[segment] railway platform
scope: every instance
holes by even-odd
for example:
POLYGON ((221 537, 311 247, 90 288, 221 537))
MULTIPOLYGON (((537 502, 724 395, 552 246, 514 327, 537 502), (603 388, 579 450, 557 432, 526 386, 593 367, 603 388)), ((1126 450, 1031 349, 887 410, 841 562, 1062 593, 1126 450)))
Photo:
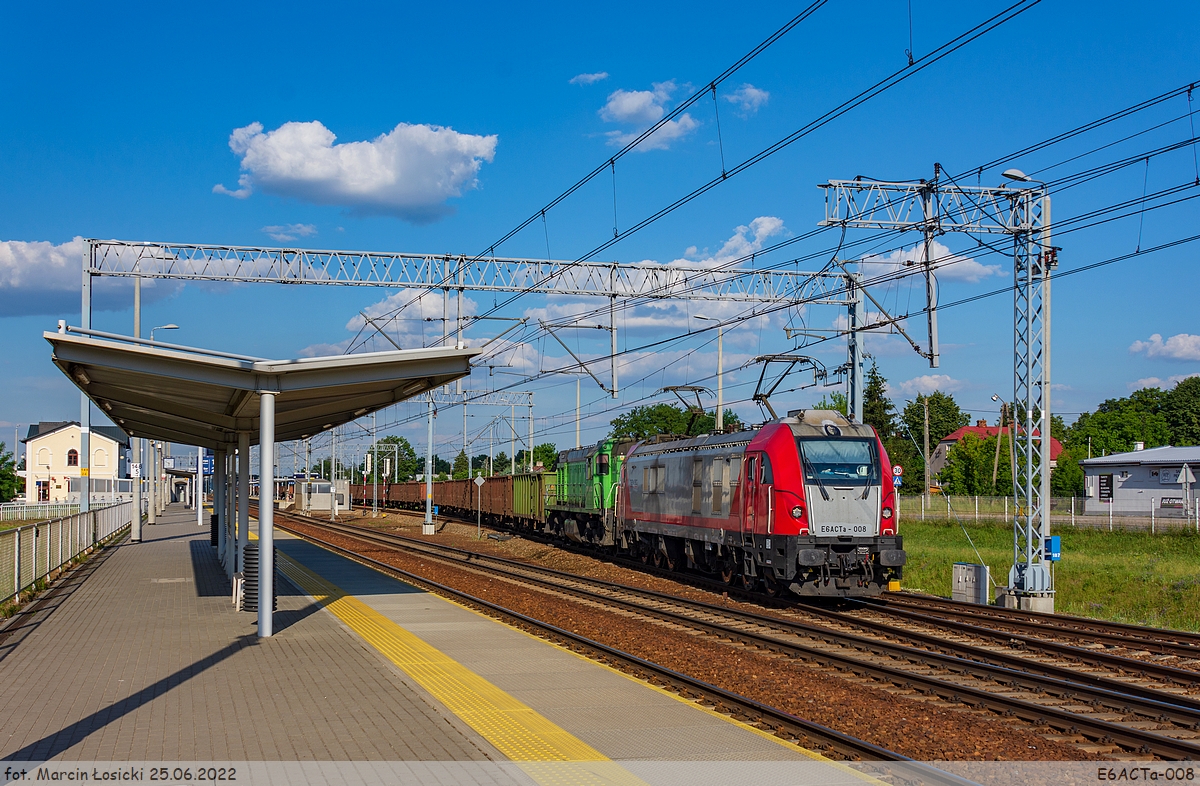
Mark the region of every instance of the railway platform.
POLYGON ((258 638, 255 615, 233 609, 228 580, 193 512, 173 505, 157 525, 143 528, 143 542, 108 548, 0 629, 0 699, 7 719, 0 737, 0 757, 9 762, 193 762, 237 766, 271 780, 262 763, 275 762, 301 768, 287 775, 289 782, 393 782, 401 767, 406 782, 549 783, 643 783, 658 782, 721 783, 750 766, 770 767, 796 782, 861 783, 865 776, 767 734, 304 541, 277 533, 280 580, 275 636, 258 638), (340 763, 357 763, 353 776, 348 774, 340 763))

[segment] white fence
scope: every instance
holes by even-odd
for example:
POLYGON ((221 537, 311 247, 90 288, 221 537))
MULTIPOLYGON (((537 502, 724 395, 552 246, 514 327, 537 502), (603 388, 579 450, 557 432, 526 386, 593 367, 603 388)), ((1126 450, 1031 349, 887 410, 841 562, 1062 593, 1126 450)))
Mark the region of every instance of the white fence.
POLYGON ((0 531, 0 602, 8 601, 20 592, 30 587, 82 553, 130 526, 133 513, 133 503, 127 502, 51 520, 0 531))
MULTIPOLYGON (((1056 527, 1067 526, 1115 531, 1120 530, 1147 530, 1152 533, 1188 529, 1200 532, 1200 500, 1195 500, 1193 509, 1161 507, 1161 500, 1149 499, 1141 510, 1130 507, 1114 514, 1110 507, 1105 514, 1084 514, 1084 499, 1075 497, 1050 498, 1050 512, 1051 524, 1056 527)), ((907 494, 898 496, 898 513, 901 520, 948 519, 964 521, 978 521, 1011 522, 1015 510, 1012 498, 1001 497, 932 495, 907 494)))
POLYGON ((80 506, 76 503, 59 502, 61 503, 0 503, 0 522, 20 520, 40 521, 77 514, 80 506))

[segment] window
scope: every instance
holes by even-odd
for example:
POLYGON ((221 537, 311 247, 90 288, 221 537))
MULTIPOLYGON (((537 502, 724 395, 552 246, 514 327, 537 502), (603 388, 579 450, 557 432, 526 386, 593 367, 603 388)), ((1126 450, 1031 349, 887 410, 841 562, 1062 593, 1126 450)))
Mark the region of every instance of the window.
POLYGON ((67 466, 79 466, 79 456, 78 451, 74 449, 70 449, 67 454, 67 466))
POLYGON ((100 448, 93 451, 93 456, 92 467, 107 467, 107 450, 100 448))
POLYGON ((818 480, 838 486, 869 485, 878 481, 879 473, 875 444, 872 440, 858 439, 819 439, 801 438, 797 440, 803 464, 806 481, 814 483, 818 480))
POLYGON ((52 456, 50 450, 47 448, 43 447, 38 449, 37 456, 37 465, 42 466, 49 467, 52 460, 52 456))
POLYGON ((703 491, 702 475, 703 471, 703 459, 693 459, 693 473, 692 514, 700 514, 701 510, 703 491))
POLYGON ((711 494, 712 508, 712 513, 719 516, 723 514, 725 502, 723 493, 724 485, 723 478, 727 465, 727 460, 718 458, 713 461, 711 469, 712 475, 712 490, 711 494))
POLYGON ((761 468, 760 482, 764 484, 773 484, 773 474, 770 460, 768 456, 764 454, 761 458, 760 464, 761 468))

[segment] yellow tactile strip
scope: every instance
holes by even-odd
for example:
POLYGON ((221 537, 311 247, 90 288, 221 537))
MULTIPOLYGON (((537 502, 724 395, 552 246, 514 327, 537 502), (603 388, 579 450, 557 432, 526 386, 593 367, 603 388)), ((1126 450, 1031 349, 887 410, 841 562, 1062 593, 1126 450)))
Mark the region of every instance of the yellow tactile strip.
POLYGON ((628 786, 645 786, 644 782, 547 718, 331 583, 281 554, 278 558, 279 570, 391 661, 510 760, 521 765, 526 774, 541 784, 624 784, 628 786))

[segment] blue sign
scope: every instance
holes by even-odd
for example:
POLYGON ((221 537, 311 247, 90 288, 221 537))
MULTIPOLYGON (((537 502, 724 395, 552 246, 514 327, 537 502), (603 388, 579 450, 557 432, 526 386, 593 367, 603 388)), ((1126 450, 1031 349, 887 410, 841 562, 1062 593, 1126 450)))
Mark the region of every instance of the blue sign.
POLYGON ((1061 549, 1060 536, 1050 536, 1045 539, 1044 550, 1044 557, 1047 561, 1056 562, 1061 560, 1061 549))
POLYGON ((203 473, 210 476, 214 474, 214 465, 215 457, 211 455, 205 455, 203 461, 203 473))
POLYGON ((902 476, 896 475, 893 479, 894 486, 898 488, 902 486, 902 476))
POLYGON ((432 507, 432 515, 437 516, 438 514, 439 508, 440 507, 436 505, 432 507))

